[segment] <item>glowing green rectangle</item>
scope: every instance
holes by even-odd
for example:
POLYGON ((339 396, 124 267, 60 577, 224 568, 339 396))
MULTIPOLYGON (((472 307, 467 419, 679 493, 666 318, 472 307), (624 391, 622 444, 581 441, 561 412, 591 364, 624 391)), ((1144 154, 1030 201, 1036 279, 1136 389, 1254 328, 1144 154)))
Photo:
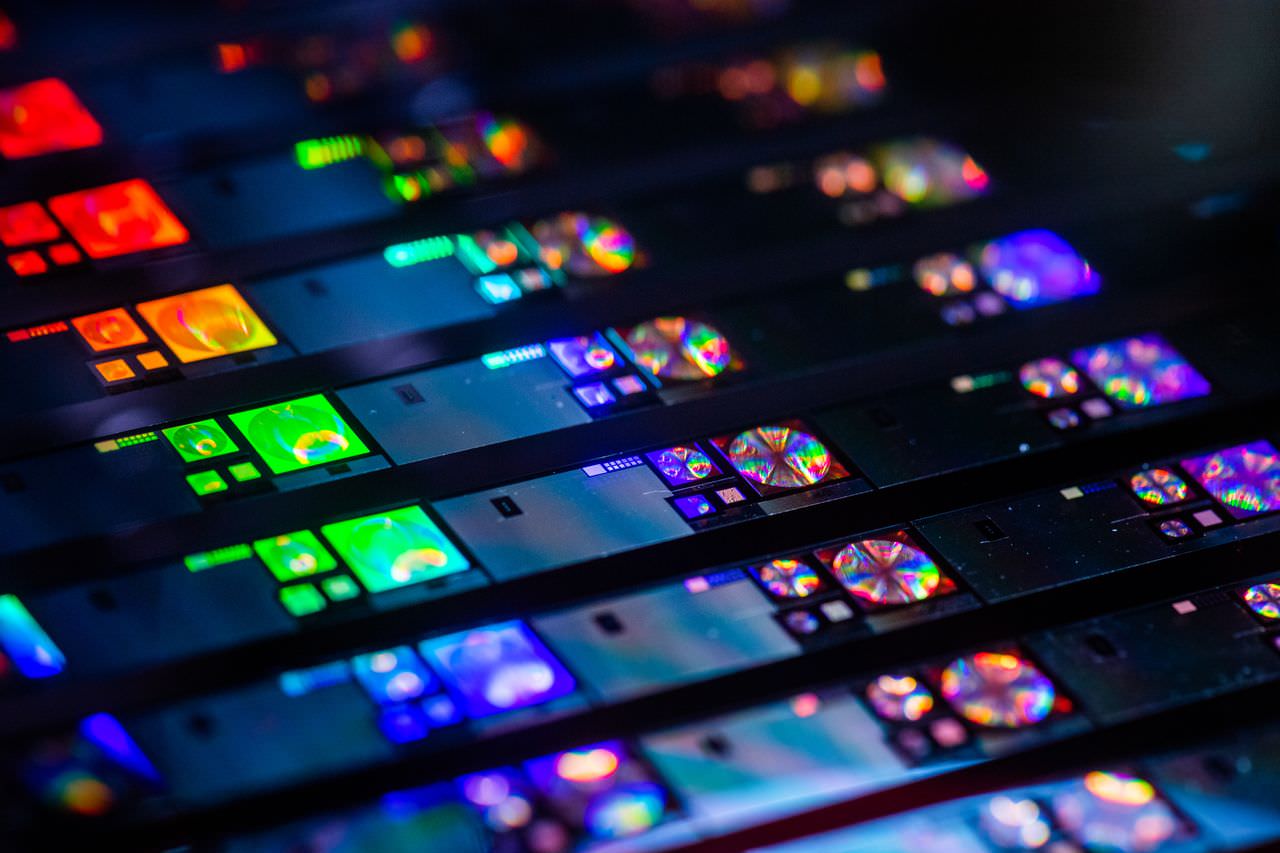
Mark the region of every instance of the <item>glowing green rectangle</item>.
POLYGON ((261 473, 253 463, 249 462, 243 462, 229 466, 228 471, 235 480, 239 482, 245 482, 262 477, 261 473))
POLYGON ((324 579, 321 583, 324 593, 332 601, 344 601, 357 597, 360 593, 360 588, 351 577, 343 574, 324 579))
POLYGON ((295 154, 298 164, 305 170, 311 170, 358 158, 364 153, 364 141, 358 136, 337 136, 301 141, 295 144, 295 154))
POLYGON ((207 419, 162 430, 165 436, 179 453, 184 462, 194 462, 236 452, 239 448, 214 419, 207 419))
POLYGON ((314 534, 307 529, 255 541, 252 547, 279 581, 292 581, 301 577, 331 570, 337 566, 336 560, 314 534))
POLYGON ((470 563, 419 506, 410 506, 384 513, 325 525, 321 531, 346 562, 367 590, 373 593, 422 582, 469 569, 470 563))
POLYGON ((324 610, 327 606, 327 601, 315 587, 309 584, 303 584, 280 589, 279 596, 281 603, 290 614, 296 617, 306 616, 324 610))
POLYGON ((229 488, 227 483, 217 471, 210 470, 187 475, 186 482, 197 495, 209 495, 225 491, 229 488))
POLYGON ((393 245, 384 250, 384 258, 392 267, 401 268, 445 258, 453 255, 454 249, 452 241, 447 237, 440 236, 393 245))
POLYGON ((190 555, 184 558, 184 563, 189 571, 196 572, 222 565, 249 559, 253 556, 253 551, 248 544, 238 544, 190 555))
POLYGON ((324 395, 317 394, 306 397, 231 414, 230 420, 275 474, 324 465, 369 453, 369 448, 341 417, 324 395))

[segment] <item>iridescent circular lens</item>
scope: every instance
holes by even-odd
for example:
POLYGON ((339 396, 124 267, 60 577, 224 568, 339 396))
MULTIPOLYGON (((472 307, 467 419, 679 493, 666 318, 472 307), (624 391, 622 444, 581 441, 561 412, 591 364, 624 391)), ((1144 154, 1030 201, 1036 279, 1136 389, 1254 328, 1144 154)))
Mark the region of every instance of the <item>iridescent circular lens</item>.
POLYGON ((262 328, 258 319, 243 305, 214 298, 193 297, 167 305, 160 315, 158 330, 163 337, 190 349, 219 354, 234 352, 250 348, 262 328))
POLYGON ((821 624, 819 619, 811 612, 807 610, 794 610, 785 614, 784 620, 788 628, 794 633, 800 635, 811 635, 819 629, 821 624))
POLYGON ((661 378, 675 380, 698 380, 719 375, 729 367, 731 356, 729 343, 723 335, 709 325, 682 317, 658 317, 629 329, 626 340, 636 362, 653 374, 661 378))
POLYGON ((1239 517, 1273 510, 1280 507, 1280 456, 1269 442, 1262 441, 1222 450, 1211 455, 1183 461, 1183 468, 1189 471, 1213 497, 1232 510, 1234 516, 1239 517))
POLYGON ((1193 531, 1185 522, 1179 519, 1167 519, 1160 522, 1158 528, 1160 533, 1167 538, 1172 539, 1179 539, 1191 536, 1193 531))
POLYGON ((1052 802, 1054 815, 1062 829, 1076 842, 1090 850, 1104 850, 1119 853, 1140 853, 1157 849, 1172 837, 1177 829, 1177 819, 1169 806, 1156 796, 1154 789, 1147 781, 1122 773, 1092 772, 1055 795, 1052 802))
POLYGON ((1243 598, 1250 610, 1261 617, 1271 620, 1280 619, 1280 583, 1268 582, 1252 586, 1244 593, 1243 598))
POLYGON ((1032 799, 1016 799, 1003 795, 992 798, 979 813, 979 823, 986 835, 1002 849, 1015 850, 1033 850, 1042 848, 1051 838, 1051 828, 1038 805, 1032 799))
POLYGON ((591 835, 597 838, 623 838, 648 830, 660 821, 665 809, 665 795, 663 789, 655 783, 646 781, 624 784, 598 794, 588 802, 582 820, 591 835))
POLYGON ((727 453, 736 470, 747 479, 758 484, 781 488, 793 488, 812 485, 822 480, 830 470, 832 462, 831 455, 825 446, 811 434, 785 426, 764 426, 738 434, 729 445, 727 453))
POLYGON ((833 561, 833 568, 842 585, 857 598, 879 605, 902 605, 929 598, 938 590, 941 580, 941 573, 930 557, 918 548, 898 540, 884 539, 867 539, 846 544, 836 555, 833 561))
POLYGON ((554 269, 565 269, 575 275, 589 277, 617 274, 630 268, 635 263, 636 251, 634 239, 628 231, 612 219, 575 212, 564 212, 552 218, 537 221, 530 230, 539 245, 543 261, 554 269))
POLYGON ((207 458, 227 453, 232 443, 224 431, 210 421, 185 425, 174 430, 170 434, 171 441, 184 456, 189 456, 207 458))
POLYGON ((921 719, 931 711, 934 706, 934 699, 928 689, 915 678, 908 675, 882 675, 866 687, 866 695, 868 702, 878 715, 890 721, 916 721, 921 719))
POLYGON ((510 172, 520 172, 528 167, 532 146, 532 137, 526 127, 517 120, 485 114, 480 114, 477 119, 477 128, 491 156, 510 172))
POLYGON ((416 524, 409 519, 374 516, 362 520, 348 531, 349 541, 347 546, 353 562, 382 571, 397 583, 407 583, 448 563, 449 555, 439 547, 437 531, 425 525, 416 524))
POLYGON ((1037 723, 1050 715, 1055 698, 1055 690, 1051 681, 1030 662, 1014 654, 984 652, 957 659, 944 669, 940 678, 942 695, 960 715, 974 724, 996 728, 1019 728, 1037 723))
POLYGON ((804 598, 816 592, 821 587, 821 579, 813 569, 805 563, 794 559, 775 559, 768 564, 750 569, 770 594, 780 598, 804 598))
POLYGON ((976 276, 973 268, 968 262, 956 255, 949 253, 940 253, 925 257, 916 262, 913 267, 913 274, 917 284, 921 289, 936 297, 952 296, 972 292, 976 284, 976 276))
POLYGON ((1187 499, 1189 492, 1189 486, 1179 475, 1167 469, 1156 468, 1135 473, 1130 478, 1130 486, 1136 497, 1146 503, 1153 505, 1162 505, 1178 503, 1187 499))
POLYGON ((330 413, 319 409, 293 404, 287 404, 279 407, 268 407, 257 414, 249 425, 252 443, 257 447, 269 448, 279 454, 293 457, 299 464, 308 465, 321 463, 331 457, 338 457, 349 448, 345 424, 330 413))
POLYGON ((709 458, 703 451, 696 447, 680 446, 666 449, 657 454, 655 461, 659 469, 670 483, 685 483, 705 479, 717 470, 709 458))
POLYGON ((1080 389, 1080 376, 1077 370, 1061 360, 1054 358, 1044 358, 1023 364, 1019 371, 1019 379, 1023 387, 1030 393, 1041 398, 1052 399, 1076 394, 1080 389))
POLYGON ((1043 230, 1032 230, 1015 233, 986 244, 981 251, 980 267, 993 289, 1018 307, 1028 307, 1067 300, 1097 292, 1100 286, 1100 278, 1066 241, 1051 232, 1043 230))

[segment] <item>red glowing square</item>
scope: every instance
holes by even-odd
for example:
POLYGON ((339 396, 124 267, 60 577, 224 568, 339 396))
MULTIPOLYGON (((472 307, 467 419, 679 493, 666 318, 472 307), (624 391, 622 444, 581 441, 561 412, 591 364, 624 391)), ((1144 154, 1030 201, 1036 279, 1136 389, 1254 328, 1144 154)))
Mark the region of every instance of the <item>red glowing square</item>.
POLYGON ((33 250, 28 250, 7 256, 7 262, 16 274, 20 276, 29 276, 43 273, 47 271, 48 265, 40 254, 33 250))
POLYGON ((0 91, 0 153, 11 159, 24 158, 54 152, 94 146, 102 142, 102 129, 64 82, 54 77, 0 91))
POLYGON ((50 257, 56 264, 64 266, 77 263, 81 260, 82 256, 79 250, 73 244, 64 242, 49 247, 47 251, 50 257))
POLYGON ((91 189, 57 196, 49 200, 48 205, 56 217, 92 258, 103 258, 185 243, 190 238, 187 230, 144 179, 134 179, 91 189))
POLYGON ((5 246, 16 247, 34 243, 41 243, 56 239, 60 236, 61 232, 58 226, 40 204, 33 201, 0 208, 0 240, 5 246))

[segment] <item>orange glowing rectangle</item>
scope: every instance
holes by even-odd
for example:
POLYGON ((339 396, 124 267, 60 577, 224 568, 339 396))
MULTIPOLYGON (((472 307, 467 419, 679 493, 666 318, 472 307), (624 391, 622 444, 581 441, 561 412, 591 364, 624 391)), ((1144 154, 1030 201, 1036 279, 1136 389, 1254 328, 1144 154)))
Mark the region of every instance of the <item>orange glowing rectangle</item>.
POLYGON ((161 352, 153 350, 141 353, 137 357, 138 363, 145 369, 149 371, 155 371, 169 366, 169 361, 161 352))
POLYGON ((53 197, 48 204, 54 215, 93 259, 104 258, 186 243, 189 239, 188 231, 145 180, 134 179, 53 197))
POLYGON ((103 136, 101 127, 66 84, 58 78, 47 78, 0 91, 0 154, 11 159, 25 158, 53 152, 89 147, 100 144, 103 136))
POLYGON ((134 320, 122 307, 74 318, 70 322, 93 350, 99 352, 144 343, 148 340, 146 335, 134 320))
POLYGON ((277 339, 232 285, 225 284, 139 304, 136 309, 181 362, 186 363, 277 345, 277 339))
POLYGON ((42 243, 57 239, 62 231, 40 204, 33 201, 0 208, 0 242, 9 247, 17 247, 35 243, 42 243))
POLYGON ((114 359, 96 363, 92 365, 104 382, 115 383, 135 378, 136 374, 132 367, 123 359, 114 359))

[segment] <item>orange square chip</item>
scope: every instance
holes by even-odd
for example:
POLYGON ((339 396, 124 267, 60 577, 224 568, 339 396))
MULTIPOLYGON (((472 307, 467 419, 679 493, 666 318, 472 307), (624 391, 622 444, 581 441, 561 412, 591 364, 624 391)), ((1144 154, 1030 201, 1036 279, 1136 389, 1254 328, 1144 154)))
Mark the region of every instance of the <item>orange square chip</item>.
POLYGON ((92 366, 98 373, 103 381, 109 384, 123 381, 135 378, 136 374, 130 365, 123 359, 114 359, 95 363, 92 366))
POLYGON ((147 342, 147 336, 129 314, 121 307, 89 315, 72 318, 71 323, 93 350, 99 352, 147 342))
POLYGON ((53 197, 47 202, 54 215, 92 258, 104 258, 185 243, 190 239, 188 231, 145 180, 134 179, 53 197))
POLYGON ((186 363, 272 346, 277 343, 277 339, 232 285, 225 284, 138 304, 137 310, 181 362, 186 363))
POLYGON ((48 153, 100 145, 103 136, 101 127, 66 84, 58 78, 47 78, 0 91, 0 153, 11 159, 31 157, 48 153))

